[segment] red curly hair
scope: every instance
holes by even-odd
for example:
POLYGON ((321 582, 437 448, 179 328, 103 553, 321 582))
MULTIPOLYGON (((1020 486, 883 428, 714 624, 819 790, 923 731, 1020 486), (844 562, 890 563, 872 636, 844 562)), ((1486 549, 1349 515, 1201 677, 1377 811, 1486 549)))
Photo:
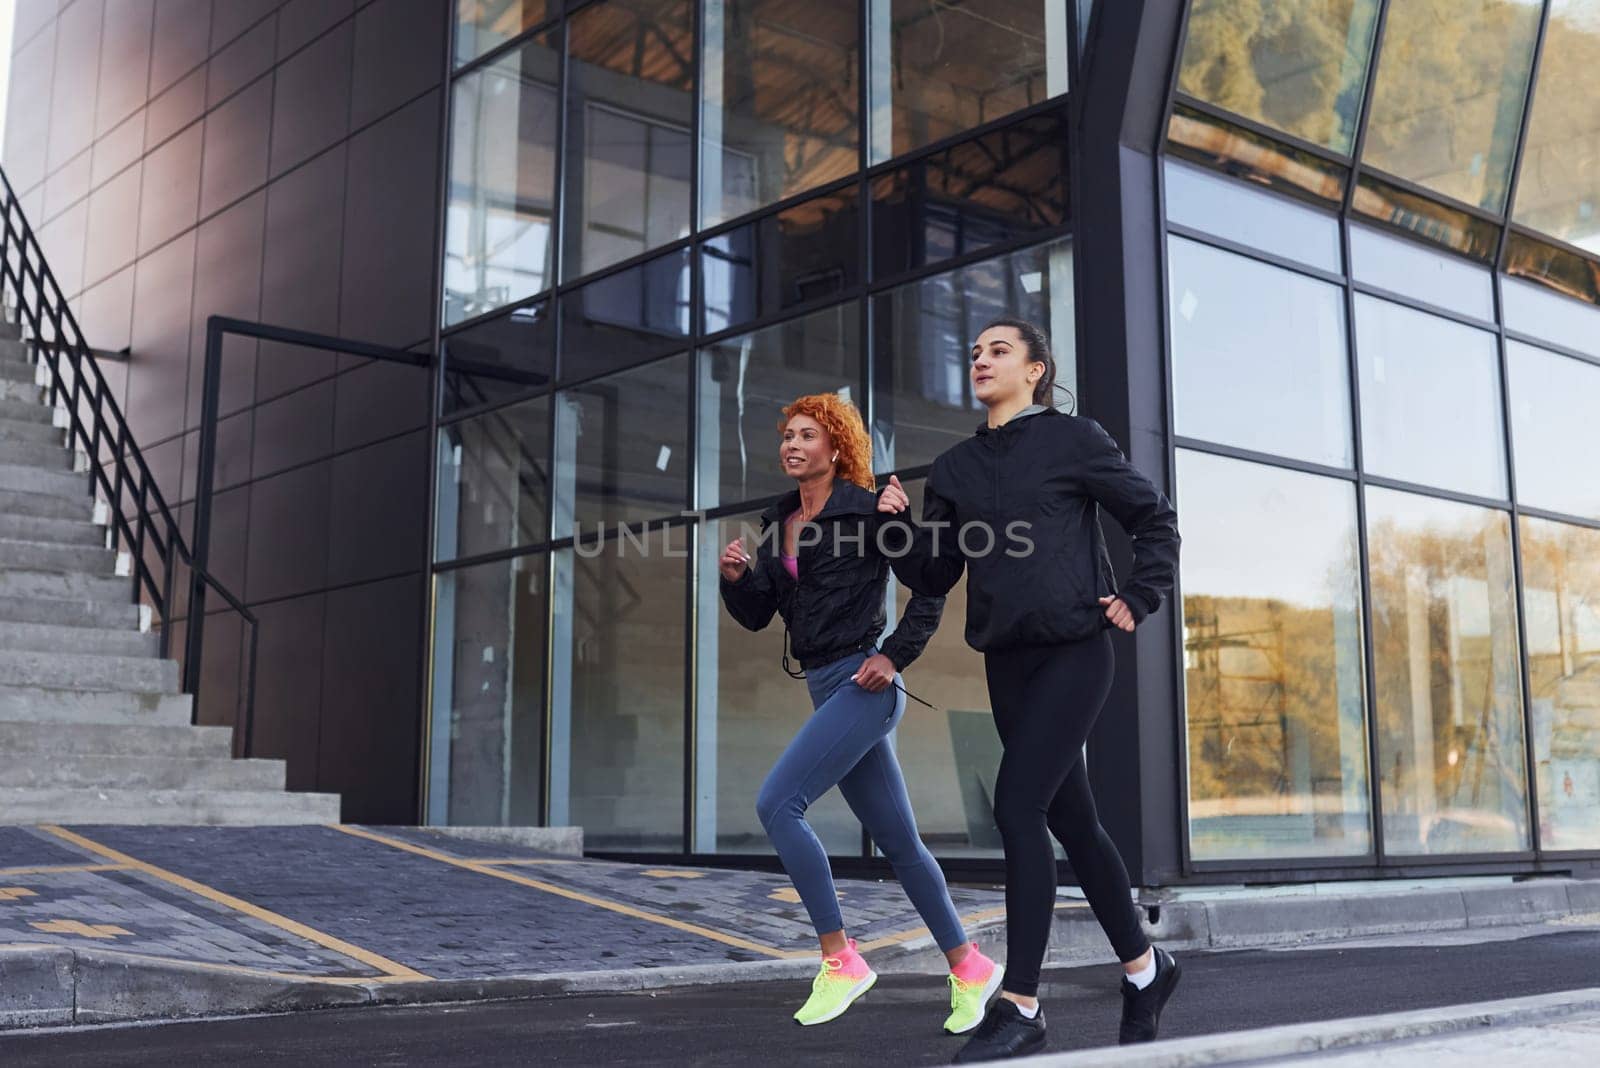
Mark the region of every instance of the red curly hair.
POLYGON ((861 415, 854 404, 835 393, 824 393, 800 397, 782 409, 783 419, 778 425, 780 435, 794 416, 803 415, 813 419, 826 431, 838 453, 835 469, 836 477, 875 492, 876 487, 872 469, 872 445, 861 415))

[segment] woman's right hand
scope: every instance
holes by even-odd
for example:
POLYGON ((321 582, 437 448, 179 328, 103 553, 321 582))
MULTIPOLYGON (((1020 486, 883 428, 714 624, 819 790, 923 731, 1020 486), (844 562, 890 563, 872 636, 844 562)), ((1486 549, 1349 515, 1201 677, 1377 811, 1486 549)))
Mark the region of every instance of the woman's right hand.
POLYGON ((730 582, 735 582, 742 578, 748 568, 750 558, 743 548, 742 539, 735 539, 726 546, 719 562, 719 569, 723 578, 730 582))

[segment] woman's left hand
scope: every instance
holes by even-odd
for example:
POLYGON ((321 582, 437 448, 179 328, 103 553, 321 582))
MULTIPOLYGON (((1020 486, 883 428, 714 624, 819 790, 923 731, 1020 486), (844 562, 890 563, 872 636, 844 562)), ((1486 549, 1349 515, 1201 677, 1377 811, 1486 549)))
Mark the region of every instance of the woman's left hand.
POLYGON ((877 653, 867 658, 852 678, 857 685, 871 693, 878 693, 887 688, 893 681, 896 670, 892 661, 885 654, 877 653))
POLYGON ((1107 596, 1098 599, 1100 604, 1107 606, 1105 616, 1118 628, 1131 633, 1135 628, 1135 620, 1131 611, 1123 600, 1119 597, 1107 596))

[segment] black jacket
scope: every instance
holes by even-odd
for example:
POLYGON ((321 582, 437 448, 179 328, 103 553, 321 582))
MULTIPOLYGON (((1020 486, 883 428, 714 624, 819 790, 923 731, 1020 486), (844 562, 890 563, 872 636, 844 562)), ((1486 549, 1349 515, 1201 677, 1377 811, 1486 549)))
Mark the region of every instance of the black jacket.
POLYGON ((968 568, 966 641, 979 651, 1068 642, 1088 637, 1110 625, 1098 597, 1120 595, 1138 620, 1157 610, 1174 583, 1180 542, 1174 509, 1153 484, 1128 462, 1113 440, 1096 421, 1049 410, 1015 418, 998 428, 980 427, 975 435, 937 457, 928 476, 916 549, 896 570, 914 590, 945 595, 968 568), (1134 538, 1134 562, 1127 584, 1118 589, 1098 518, 1101 506, 1134 538), (957 532, 974 521, 994 531, 994 549, 988 552, 981 528, 967 532, 964 547, 957 532))
MULTIPOLYGON (((752 566, 735 582, 719 579, 724 604, 737 623, 754 632, 766 627, 775 611, 784 619, 790 644, 803 669, 821 666, 848 654, 873 647, 886 624, 885 590, 891 562, 880 552, 879 531, 886 521, 901 526, 899 519, 877 512, 878 496, 854 483, 836 482, 826 504, 807 526, 816 528, 797 538, 798 582, 791 578, 780 560, 783 520, 800 507, 798 490, 786 494, 760 516, 761 532, 752 566)), ((901 671, 917 658, 936 629, 943 610, 944 596, 914 593, 894 633, 882 645, 881 650, 901 671)), ((882 544, 897 552, 909 538, 888 535, 882 544)))

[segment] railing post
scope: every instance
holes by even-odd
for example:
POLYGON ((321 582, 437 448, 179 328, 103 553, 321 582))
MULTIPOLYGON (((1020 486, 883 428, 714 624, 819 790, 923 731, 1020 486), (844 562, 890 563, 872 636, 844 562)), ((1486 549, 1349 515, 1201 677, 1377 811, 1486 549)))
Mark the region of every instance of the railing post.
POLYGON ((194 714, 198 715, 198 703, 204 622, 205 579, 208 564, 218 407, 222 332, 217 317, 212 315, 207 321, 199 447, 195 493, 195 517, 190 600, 188 604, 183 689, 195 697, 194 714))

